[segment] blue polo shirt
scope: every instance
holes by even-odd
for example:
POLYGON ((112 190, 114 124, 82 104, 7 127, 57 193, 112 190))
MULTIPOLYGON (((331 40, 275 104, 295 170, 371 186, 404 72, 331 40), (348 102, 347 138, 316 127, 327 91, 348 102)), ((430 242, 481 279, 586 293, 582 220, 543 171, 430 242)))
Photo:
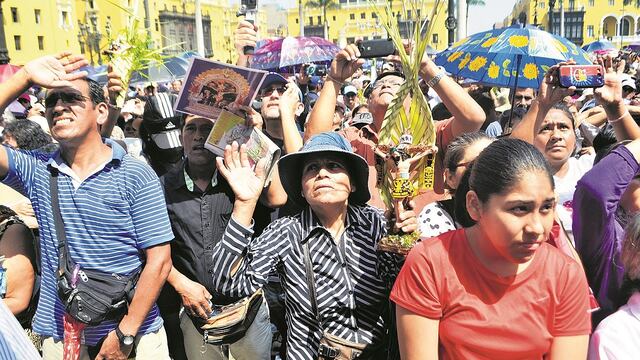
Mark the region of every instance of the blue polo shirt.
MULTIPOLYGON (((41 245, 42 277, 41 292, 33 327, 36 333, 56 339, 63 339, 63 320, 64 308, 56 293, 56 273, 58 266, 58 253, 54 219, 51 207, 48 165, 58 169, 59 202, 71 257, 80 267, 127 275, 144 264, 143 249, 171 241, 173 236, 169 221, 163 192, 157 176, 149 166, 127 154, 123 148, 113 141, 106 139, 105 143, 112 148, 112 159, 98 167, 92 175, 81 181, 62 159, 59 152, 47 153, 32 151, 18 151, 7 148, 9 171, 2 181, 25 195, 31 200, 40 229, 41 245)), ((85 328, 83 344, 94 345, 117 325, 114 321, 106 321, 99 326, 85 328)), ((154 305, 140 329, 139 335, 157 331, 163 325, 157 306, 154 305)))

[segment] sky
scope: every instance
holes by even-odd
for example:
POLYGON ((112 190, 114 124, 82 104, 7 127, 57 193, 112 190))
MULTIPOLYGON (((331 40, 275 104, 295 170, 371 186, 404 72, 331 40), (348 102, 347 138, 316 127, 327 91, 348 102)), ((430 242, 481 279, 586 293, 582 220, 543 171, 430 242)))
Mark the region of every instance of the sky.
POLYGON ((469 20, 467 32, 469 35, 483 31, 490 30, 494 23, 502 21, 511 11, 517 0, 484 0, 486 5, 482 6, 469 6, 469 20))

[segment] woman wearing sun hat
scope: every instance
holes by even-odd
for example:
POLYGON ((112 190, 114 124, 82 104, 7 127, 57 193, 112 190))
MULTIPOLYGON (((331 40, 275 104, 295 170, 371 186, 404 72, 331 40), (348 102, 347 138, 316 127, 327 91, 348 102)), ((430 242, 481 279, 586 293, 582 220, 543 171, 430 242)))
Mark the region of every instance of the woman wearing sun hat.
MULTIPOLYGON (((226 148, 224 159, 218 158, 218 169, 235 191, 235 203, 231 219, 222 240, 214 248, 213 257, 216 261, 213 271, 214 283, 219 291, 235 296, 248 296, 264 285, 271 270, 275 269, 280 277, 286 296, 288 356, 294 359, 315 359, 332 349, 319 345, 324 333, 368 347, 362 356, 367 359, 384 358, 385 320, 383 314, 388 305, 388 295, 385 284, 375 272, 377 242, 386 232, 386 220, 380 211, 366 204, 370 197, 367 185, 368 167, 365 159, 353 153, 347 141, 337 134, 328 132, 319 134, 310 139, 298 153, 288 154, 279 161, 278 166, 282 184, 289 197, 305 207, 301 213, 275 221, 259 237, 252 239, 253 232, 251 218, 265 179, 263 164, 259 163, 255 171, 249 165, 244 147, 238 151, 237 144, 226 148)), ((415 212, 402 210, 395 226, 410 233, 416 229, 415 212)))

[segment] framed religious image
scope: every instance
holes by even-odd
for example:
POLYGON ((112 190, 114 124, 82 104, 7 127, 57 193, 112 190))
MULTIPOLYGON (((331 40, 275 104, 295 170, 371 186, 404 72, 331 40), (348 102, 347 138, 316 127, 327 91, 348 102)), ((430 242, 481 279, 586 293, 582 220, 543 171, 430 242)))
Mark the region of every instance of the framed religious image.
POLYGON ((216 119, 226 107, 233 103, 238 105, 249 106, 254 99, 267 73, 264 71, 234 66, 228 64, 195 57, 191 61, 183 87, 176 103, 176 111, 200 116, 212 119, 216 119))

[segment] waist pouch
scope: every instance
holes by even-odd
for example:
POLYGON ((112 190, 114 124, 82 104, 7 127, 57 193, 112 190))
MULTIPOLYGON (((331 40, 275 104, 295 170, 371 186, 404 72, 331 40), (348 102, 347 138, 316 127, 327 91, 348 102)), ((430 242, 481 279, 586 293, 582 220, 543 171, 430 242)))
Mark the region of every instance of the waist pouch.
POLYGON ((140 269, 127 276, 95 270, 79 269, 76 265, 73 271, 69 271, 68 266, 65 266, 64 271, 58 274, 57 288, 59 297, 65 307, 66 312, 79 321, 88 325, 97 325, 106 320, 119 320, 126 314, 128 305, 132 300, 140 273, 140 269))
POLYGON ((324 332, 320 341, 319 352, 319 360, 348 360, 359 359, 363 360, 382 359, 387 359, 387 345, 384 341, 378 344, 367 344, 355 343, 334 335, 324 332))
POLYGON ((235 342, 243 337, 253 322, 263 302, 263 290, 261 288, 252 295, 234 303, 214 309, 214 313, 205 323, 201 328, 204 332, 204 341, 209 344, 216 345, 230 344, 235 342))

